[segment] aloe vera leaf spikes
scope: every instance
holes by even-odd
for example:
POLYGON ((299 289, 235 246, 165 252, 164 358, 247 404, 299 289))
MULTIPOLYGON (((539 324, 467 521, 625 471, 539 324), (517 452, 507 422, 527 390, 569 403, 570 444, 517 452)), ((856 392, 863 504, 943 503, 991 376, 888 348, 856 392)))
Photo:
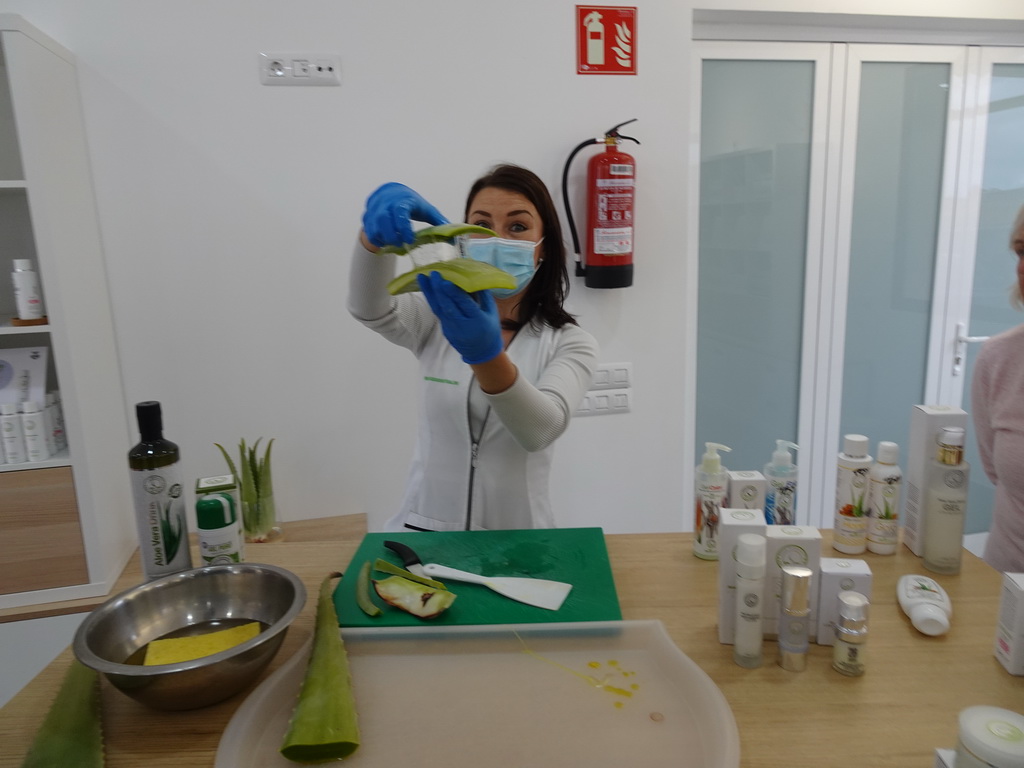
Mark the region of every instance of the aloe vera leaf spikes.
POLYGON ((292 717, 280 751, 285 758, 300 763, 317 763, 343 759, 354 753, 360 744, 360 737, 350 670, 347 655, 338 625, 338 621, 332 598, 331 580, 342 575, 333 573, 324 578, 320 586, 317 605, 313 644, 307 669, 292 717))
POLYGON ((98 673, 74 659, 55 698, 20 768, 103 768, 105 762, 102 729, 102 716, 99 697, 98 673))

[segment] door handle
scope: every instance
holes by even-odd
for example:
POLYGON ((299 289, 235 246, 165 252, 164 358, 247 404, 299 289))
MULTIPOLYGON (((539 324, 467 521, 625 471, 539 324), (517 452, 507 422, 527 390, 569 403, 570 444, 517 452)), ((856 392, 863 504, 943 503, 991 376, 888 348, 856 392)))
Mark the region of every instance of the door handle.
POLYGON ((986 341, 989 337, 987 336, 970 336, 966 335, 967 327, 965 322, 958 322, 956 328, 957 334, 955 340, 955 345, 952 372, 952 376, 960 376, 963 371, 963 366, 966 355, 966 347, 968 343, 977 343, 986 341))

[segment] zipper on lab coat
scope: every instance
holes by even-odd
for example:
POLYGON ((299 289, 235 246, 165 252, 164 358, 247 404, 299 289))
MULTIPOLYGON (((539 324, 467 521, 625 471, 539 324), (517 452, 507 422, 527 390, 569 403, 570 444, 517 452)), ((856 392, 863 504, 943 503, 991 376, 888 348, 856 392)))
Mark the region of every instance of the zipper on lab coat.
MULTIPOLYGON (((466 525, 464 530, 471 530, 473 506, 473 491, 479 452, 479 445, 482 438, 492 409, 488 406, 481 423, 478 436, 473 434, 470 400, 473 386, 476 382, 475 373, 471 378, 467 392, 466 407, 467 427, 471 442, 471 451, 467 495, 466 525)), ((517 329, 515 333, 504 348, 506 352, 517 337, 520 329, 517 329)))
POLYGON ((471 530, 474 482, 479 452, 479 447, 491 410, 489 405, 483 417, 478 435, 473 434, 470 406, 470 398, 475 377, 470 381, 470 387, 467 393, 467 425, 471 442, 471 449, 466 506, 466 521, 465 530, 471 530))

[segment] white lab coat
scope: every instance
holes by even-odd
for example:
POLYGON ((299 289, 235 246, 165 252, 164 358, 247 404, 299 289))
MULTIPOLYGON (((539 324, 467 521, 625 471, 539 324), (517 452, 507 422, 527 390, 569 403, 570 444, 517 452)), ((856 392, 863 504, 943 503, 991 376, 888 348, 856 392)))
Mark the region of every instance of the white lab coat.
POLYGON ((526 326, 519 331, 505 350, 519 371, 515 384, 503 393, 488 396, 477 386, 471 369, 445 339, 439 324, 421 294, 387 295, 386 283, 394 273, 394 257, 372 254, 357 244, 350 271, 349 310, 360 322, 399 345, 409 349, 419 358, 419 424, 416 444, 401 508, 388 523, 389 530, 409 526, 433 530, 501 529, 554 527, 548 488, 554 441, 564 430, 590 384, 597 353, 596 340, 575 324, 559 328, 526 326))

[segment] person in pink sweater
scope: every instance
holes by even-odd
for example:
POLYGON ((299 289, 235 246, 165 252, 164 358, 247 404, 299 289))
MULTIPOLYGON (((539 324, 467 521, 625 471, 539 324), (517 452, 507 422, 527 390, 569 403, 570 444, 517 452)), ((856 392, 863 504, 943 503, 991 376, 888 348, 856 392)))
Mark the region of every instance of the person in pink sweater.
MULTIPOLYGON (((985 561, 997 570, 1004 572, 1024 572, 1024 323, 988 339, 983 345, 976 360, 972 385, 972 416, 983 469, 995 487, 995 503, 991 527, 984 554, 985 561)), ((1017 214, 1011 233, 1010 246, 1017 257, 1017 280, 1011 292, 1012 304, 1024 310, 1024 206, 1017 214)))

